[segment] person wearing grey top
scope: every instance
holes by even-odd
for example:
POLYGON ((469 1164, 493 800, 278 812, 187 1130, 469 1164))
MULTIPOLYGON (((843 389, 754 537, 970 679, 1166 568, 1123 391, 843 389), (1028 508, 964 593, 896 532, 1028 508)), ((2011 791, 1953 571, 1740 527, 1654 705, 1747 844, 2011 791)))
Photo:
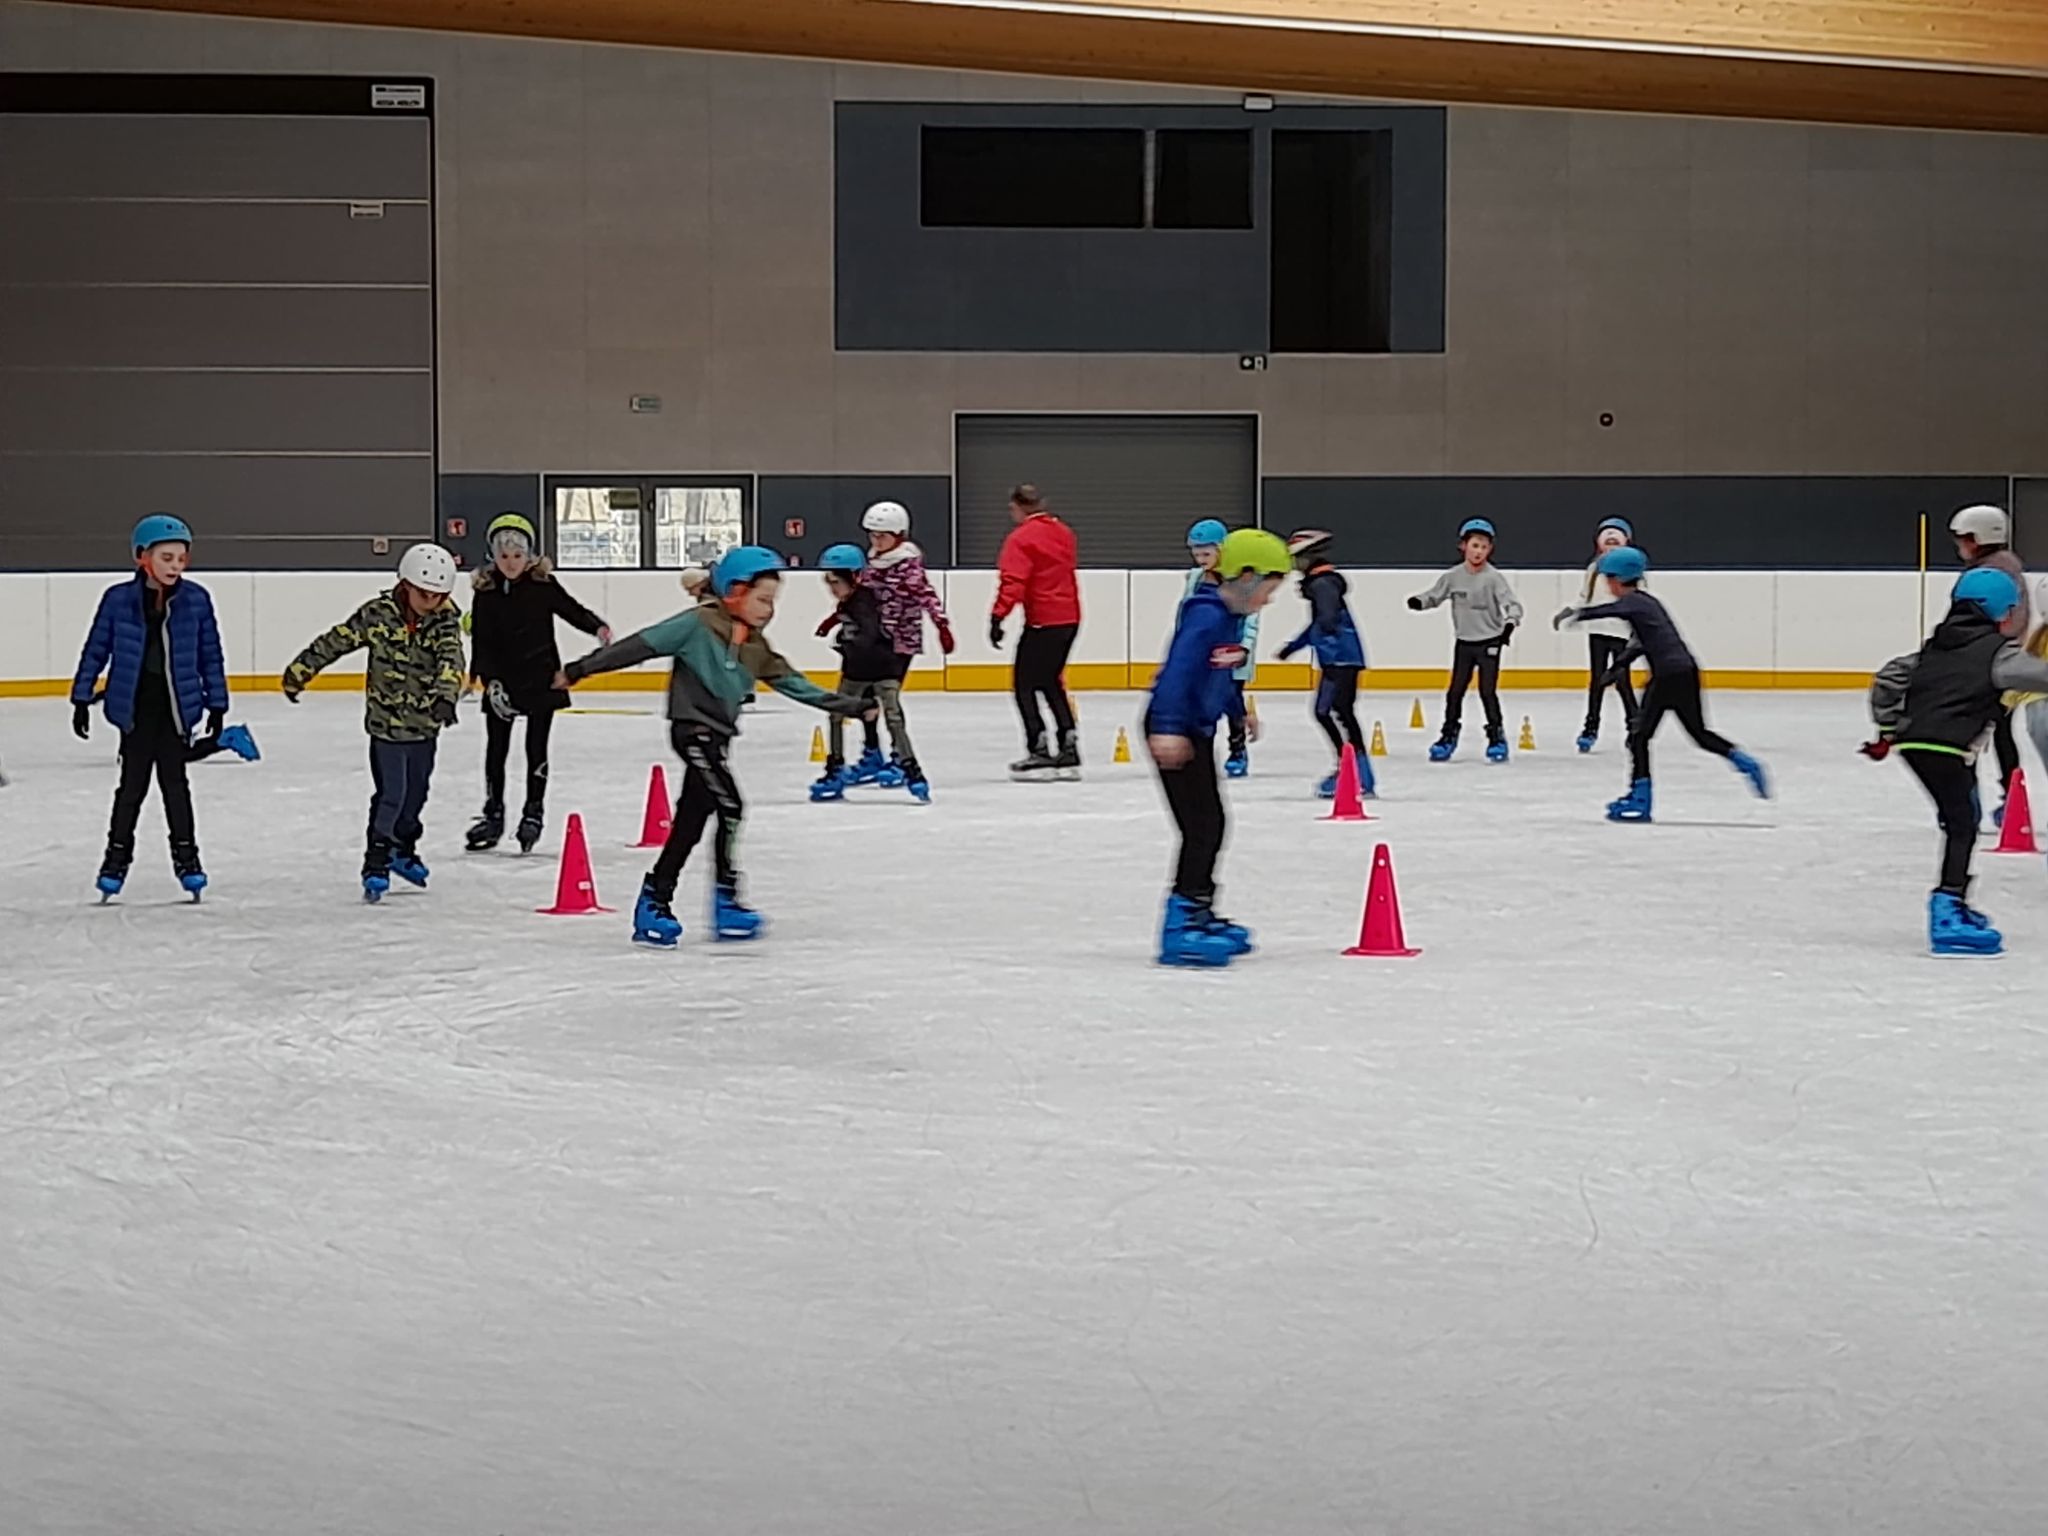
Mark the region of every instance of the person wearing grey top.
POLYGON ((1496 530, 1485 519, 1469 519, 1458 530, 1463 562, 1444 574, 1427 592, 1408 598, 1407 606, 1416 612, 1450 603, 1454 626, 1454 660, 1441 735, 1429 752, 1431 762, 1446 762, 1454 753, 1461 730, 1464 697, 1476 670, 1488 734, 1487 760, 1505 762, 1508 752, 1498 694, 1501 657, 1524 613, 1505 577, 1489 563, 1496 530))

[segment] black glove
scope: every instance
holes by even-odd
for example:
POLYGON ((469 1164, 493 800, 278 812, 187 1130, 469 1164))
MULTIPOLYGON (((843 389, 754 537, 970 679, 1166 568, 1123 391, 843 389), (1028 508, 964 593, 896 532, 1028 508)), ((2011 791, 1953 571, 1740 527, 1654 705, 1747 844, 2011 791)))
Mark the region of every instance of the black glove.
POLYGON ((224 729, 226 712, 222 708, 208 711, 206 736, 217 740, 224 729))
POLYGON ((435 700, 430 712, 433 720, 442 727, 454 727, 459 719, 456 704, 452 701, 444 698, 435 700))
POLYGON ((1405 600, 1407 608, 1412 611, 1422 611, 1424 604, 1422 598, 1418 596, 1411 596, 1405 600))
POLYGON ((1000 649, 1004 641, 1004 620, 1000 617, 992 616, 989 625, 989 637, 991 646, 1000 649))
POLYGON ((1517 625, 1509 622, 1504 628, 1499 638, 1499 644, 1504 647, 1510 644, 1517 625))
POLYGON ((82 741, 90 738, 90 705, 83 703, 76 703, 73 708, 72 721, 72 728, 76 737, 82 741))

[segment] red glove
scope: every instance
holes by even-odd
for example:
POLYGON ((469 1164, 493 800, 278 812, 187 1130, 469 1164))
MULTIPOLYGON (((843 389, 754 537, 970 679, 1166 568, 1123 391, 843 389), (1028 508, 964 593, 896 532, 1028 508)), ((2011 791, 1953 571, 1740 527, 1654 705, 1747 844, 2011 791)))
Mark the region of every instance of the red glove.
POLYGON ((944 620, 934 620, 942 655, 950 655, 954 653, 956 644, 954 635, 949 623, 944 620))
POLYGON ((1893 744, 1889 741, 1881 738, 1861 744, 1857 750, 1872 761, 1882 761, 1889 755, 1893 744))
POLYGON ((814 632, 817 637, 826 637, 843 622, 841 615, 835 610, 819 623, 814 632))

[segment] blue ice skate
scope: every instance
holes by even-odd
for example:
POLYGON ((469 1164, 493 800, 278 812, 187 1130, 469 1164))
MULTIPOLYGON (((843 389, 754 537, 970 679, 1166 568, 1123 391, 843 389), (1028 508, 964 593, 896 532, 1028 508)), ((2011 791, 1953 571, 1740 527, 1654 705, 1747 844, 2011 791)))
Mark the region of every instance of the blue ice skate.
POLYGON ((902 783, 912 797, 920 804, 929 804, 931 800, 931 787, 920 766, 913 762, 901 765, 902 783))
POLYGON ((393 855, 390 864, 390 872, 417 888, 425 888, 429 878, 429 869, 414 851, 393 855))
POLYGON ((643 882, 634 910, 633 921, 633 938, 635 942, 661 947, 675 947, 684 927, 674 915, 669 899, 657 894, 650 879, 643 882))
POLYGON ((887 789, 903 788, 906 784, 908 776, 903 765, 892 755, 876 775, 873 781, 877 787, 887 789))
POLYGON ((253 735, 245 725, 233 724, 224 727, 218 735, 218 744, 222 749, 233 753, 245 761, 258 761, 262 756, 253 735))
POLYGON ((1761 799, 1770 799, 1770 793, 1765 769, 1758 761, 1745 752, 1737 750, 1731 753, 1729 759, 1732 766, 1748 780, 1756 796, 1761 799))
POLYGON ((1992 813, 1991 822, 1993 829, 2002 831, 2007 808, 2007 799, 2003 795, 1999 803, 1992 813))
POLYGON ((1225 767, 1226 776, 1233 780, 1246 778, 1249 773, 1249 760, 1248 753, 1240 752, 1232 754, 1226 758, 1225 767))
POLYGON ((1319 782, 1316 788, 1316 797, 1322 800, 1333 800, 1336 794, 1337 784, 1337 774, 1332 772, 1319 782))
POLYGON ((1607 805, 1606 814, 1608 820, 1619 823, 1650 823, 1652 819, 1652 780, 1645 778, 1634 781, 1628 793, 1607 805))
POLYGON ((1213 914, 1175 894, 1168 895, 1163 919, 1158 960, 1163 965, 1175 967, 1214 968, 1228 966, 1235 949, 1229 939, 1214 932, 1207 925, 1213 914))
POLYGON ((1587 732, 1578 737, 1576 743, 1576 749, 1582 755, 1591 753, 1597 744, 1597 733, 1587 732))
POLYGON ((1506 762, 1509 757, 1509 746, 1503 738, 1490 741, 1485 751, 1485 755, 1488 762, 1496 764, 1506 762))
POLYGON ((1962 899, 1948 892, 1936 891, 1929 897, 1929 938, 1931 952, 1937 955, 1996 955, 2002 953, 2002 936, 1982 914, 1970 909, 1962 899))
POLYGON ((125 871, 118 873, 101 872, 96 879, 95 886, 100 895, 102 905, 107 904, 112 898, 120 893, 125 882, 125 871))
POLYGON ((363 900, 369 904, 378 904, 390 888, 390 881, 387 875, 367 873, 362 876, 363 900))
POLYGON ((1243 925, 1225 918, 1215 912, 1212 906, 1201 913, 1207 933, 1228 943, 1232 956, 1240 956, 1252 953, 1255 947, 1250 930, 1243 925))
POLYGON ((200 901, 209 881, 202 868, 197 846, 190 842, 179 842, 172 845, 172 862, 174 872, 183 890, 187 892, 195 903, 200 901))
POLYGON ((1439 738, 1428 750, 1428 759, 1433 763, 1442 763, 1451 760, 1458 743, 1458 734, 1452 733, 1439 738))
POLYGON ((843 762, 828 761, 824 771, 809 787, 809 798, 815 803, 843 801, 850 778, 843 762))
POLYGON ((888 761, 878 749, 868 749, 846 773, 847 784, 855 786, 876 783, 889 766, 888 761))
POLYGON ((714 883, 712 891, 712 918, 715 937, 722 942, 749 941, 758 937, 765 923, 761 914, 739 902, 737 891, 714 883))

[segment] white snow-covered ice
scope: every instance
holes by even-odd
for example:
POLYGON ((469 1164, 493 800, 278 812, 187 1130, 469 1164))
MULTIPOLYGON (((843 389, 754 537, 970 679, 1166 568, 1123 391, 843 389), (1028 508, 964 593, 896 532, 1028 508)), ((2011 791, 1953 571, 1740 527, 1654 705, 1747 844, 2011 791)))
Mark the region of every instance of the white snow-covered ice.
POLYGON ((2029 1533, 2048 1529, 2048 871, 2039 858, 1980 857, 1978 900, 2008 934, 2002 961, 1934 961, 1923 944, 1938 839, 1905 769, 1858 759, 1859 696, 1715 694, 1714 722, 1769 762, 1781 795, 1766 805, 1668 723, 1658 743, 1658 826, 1606 826, 1600 808, 1625 786, 1618 722, 1592 759, 1575 756, 1576 697, 1509 695, 1540 743, 1497 769, 1479 761, 1476 700, 1461 761, 1429 767, 1404 697, 1365 700, 1391 740, 1373 825, 1325 825, 1305 791, 1326 761, 1300 695, 1262 698, 1270 738, 1232 803, 1223 906, 1257 930, 1261 952, 1223 974, 1166 973, 1149 963, 1171 832, 1147 768, 1108 763, 1133 696, 1084 695, 1085 783, 1010 785, 1017 736, 1007 698, 915 694, 907 701, 936 804, 868 791, 842 807, 807 804, 809 711, 765 701, 740 743, 749 890, 773 926, 755 947, 704 943, 702 855, 686 877, 678 952, 628 944, 647 766, 672 763, 659 719, 586 713, 559 722, 550 835, 534 858, 460 852, 480 795, 475 715, 445 740, 427 820, 432 888, 361 905, 355 875, 368 782, 356 697, 244 700, 266 759, 193 769, 210 892, 195 908, 172 882, 153 800, 127 895, 102 909, 90 891, 114 780, 110 731, 77 744, 58 700, 0 704, 0 1272, 0 1530, 12 1536, 568 1536, 1165 1533, 1644 1536, 1654 1533, 2029 1533), (1345 960, 1377 840, 1392 845, 1416 960, 1345 960), (609 917, 547 918, 564 816, 583 812, 609 917))

